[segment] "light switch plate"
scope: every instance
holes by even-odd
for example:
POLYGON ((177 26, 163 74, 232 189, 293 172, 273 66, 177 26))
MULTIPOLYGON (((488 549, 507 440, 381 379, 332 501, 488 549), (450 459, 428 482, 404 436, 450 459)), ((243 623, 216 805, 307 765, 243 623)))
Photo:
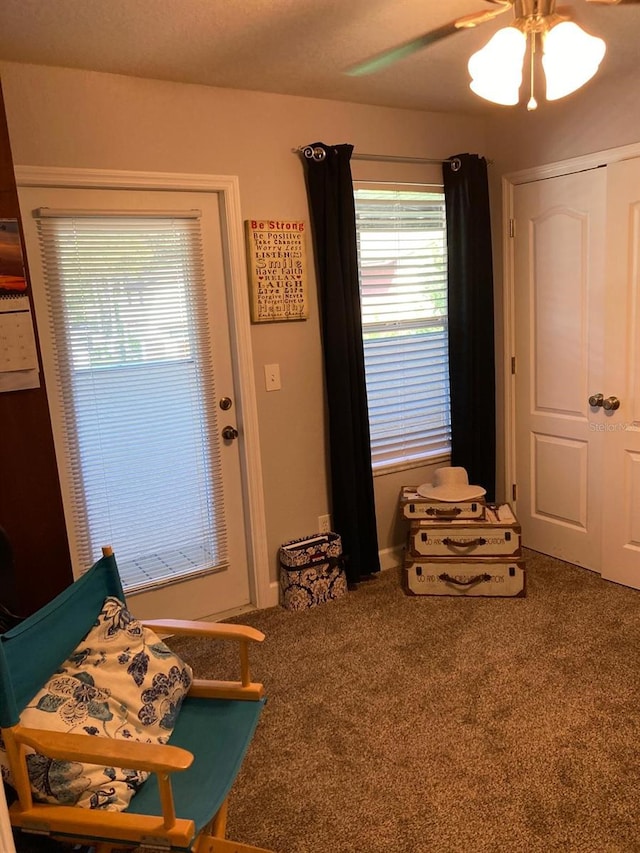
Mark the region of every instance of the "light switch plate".
POLYGON ((280 371, 279 364, 270 364, 264 366, 265 378, 265 387, 267 391, 273 391, 281 389, 280 371))

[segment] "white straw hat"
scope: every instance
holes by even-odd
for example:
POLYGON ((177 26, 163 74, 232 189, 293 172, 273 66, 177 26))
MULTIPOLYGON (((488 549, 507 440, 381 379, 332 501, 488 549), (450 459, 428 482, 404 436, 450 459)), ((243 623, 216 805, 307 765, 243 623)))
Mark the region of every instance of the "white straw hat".
POLYGON ((446 467, 435 470, 432 483, 420 485, 417 490, 418 494, 424 497, 447 502, 464 501, 479 498, 486 494, 486 489, 476 485, 469 485, 467 471, 462 467, 446 467))

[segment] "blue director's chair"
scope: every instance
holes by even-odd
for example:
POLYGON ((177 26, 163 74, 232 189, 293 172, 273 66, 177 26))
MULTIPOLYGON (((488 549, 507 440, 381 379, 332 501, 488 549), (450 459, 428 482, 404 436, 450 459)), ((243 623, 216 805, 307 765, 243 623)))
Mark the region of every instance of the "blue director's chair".
POLYGON ((0 727, 17 797, 9 810, 12 827, 94 847, 97 853, 140 847, 195 853, 270 853, 261 848, 225 839, 227 798, 255 731, 264 702, 262 685, 249 680, 248 643, 263 641, 264 635, 253 628, 231 624, 162 620, 143 623, 164 634, 195 636, 234 641, 239 644, 240 682, 194 680, 181 708, 168 744, 155 744, 28 728, 20 724, 21 712, 92 628, 107 596, 125 600, 113 552, 106 547, 99 562, 46 606, 0 636, 0 727), (49 758, 151 772, 123 812, 34 802, 24 753, 27 746, 49 758))

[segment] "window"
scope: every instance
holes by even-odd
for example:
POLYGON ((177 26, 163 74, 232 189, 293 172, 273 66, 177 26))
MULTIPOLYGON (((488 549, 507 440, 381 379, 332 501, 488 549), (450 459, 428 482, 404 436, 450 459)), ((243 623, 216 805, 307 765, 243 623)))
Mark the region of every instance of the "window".
POLYGON ((89 214, 40 210, 38 221, 50 318, 53 330, 56 385, 63 404, 66 475, 74 489, 71 535, 79 565, 90 566, 102 544, 117 541, 119 569, 125 590, 132 592, 227 566, 227 551, 215 417, 213 371, 207 325, 200 225, 196 211, 182 214, 89 214))
POLYGON ((377 468, 409 465, 450 452, 450 408, 448 371, 446 222, 444 194, 430 187, 405 189, 393 188, 367 188, 360 186, 355 189, 355 200, 365 363, 373 466, 377 468))

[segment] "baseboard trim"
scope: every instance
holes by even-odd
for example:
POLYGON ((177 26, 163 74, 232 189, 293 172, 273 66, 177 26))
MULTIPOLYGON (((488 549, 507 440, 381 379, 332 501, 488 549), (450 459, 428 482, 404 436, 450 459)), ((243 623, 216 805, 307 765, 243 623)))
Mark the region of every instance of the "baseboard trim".
POLYGON ((278 606, 280 602, 280 587, 278 581, 272 581, 269 585, 267 594, 264 605, 265 608, 278 606))
POLYGON ((384 570, 402 565, 404 557, 403 552, 404 551, 403 546, 394 546, 381 550, 379 554, 381 569, 384 570))

